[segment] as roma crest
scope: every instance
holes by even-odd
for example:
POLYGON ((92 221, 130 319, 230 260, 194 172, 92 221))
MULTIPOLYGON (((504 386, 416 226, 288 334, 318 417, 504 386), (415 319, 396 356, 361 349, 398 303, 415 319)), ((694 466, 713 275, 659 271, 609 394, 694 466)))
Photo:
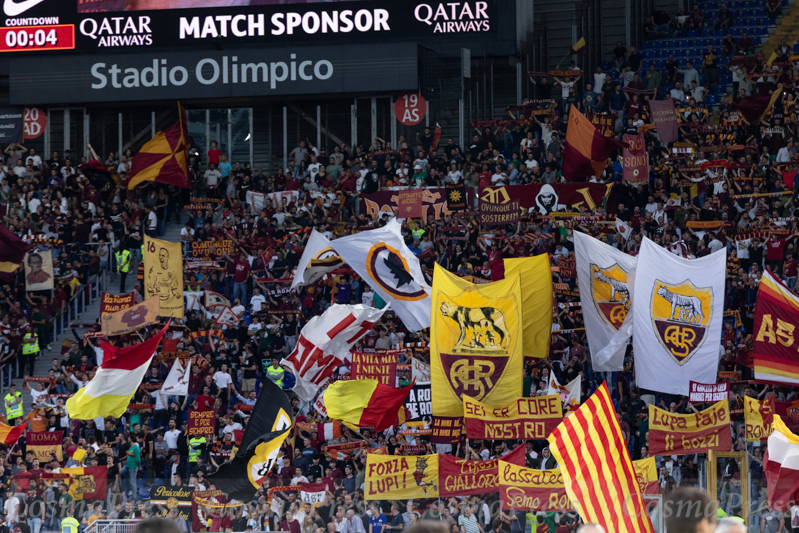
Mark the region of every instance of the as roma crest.
POLYGON ((481 401, 493 390, 494 386, 503 375, 509 358, 507 356, 491 357, 472 356, 441 353, 440 356, 444 373, 453 392, 460 397, 464 394, 481 401))
POLYGON ((619 330, 631 306, 631 297, 627 282, 627 272, 616 263, 606 268, 600 268, 594 264, 590 264, 591 284, 591 296, 597 310, 607 324, 619 330))
POLYGON ((366 266, 370 284, 374 283, 394 298, 403 301, 420 301, 428 296, 424 289, 414 280, 407 262, 400 252, 383 242, 381 242, 372 246, 367 253, 366 266))
POLYGON ((688 280, 678 284, 669 284, 656 279, 653 289, 651 304, 651 314, 654 330, 660 343, 669 353, 677 364, 681 366, 688 362, 692 356, 702 345, 707 335, 712 314, 713 302, 713 288, 698 288, 688 280))

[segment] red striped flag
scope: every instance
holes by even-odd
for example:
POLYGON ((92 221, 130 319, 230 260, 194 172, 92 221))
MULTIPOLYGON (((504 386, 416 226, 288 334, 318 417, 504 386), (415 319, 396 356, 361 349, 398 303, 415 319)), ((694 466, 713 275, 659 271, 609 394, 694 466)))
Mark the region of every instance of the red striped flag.
POLYGON ((653 529, 641 495, 634 466, 623 441, 620 427, 614 411, 607 385, 603 383, 601 387, 580 407, 562 422, 549 437, 551 452, 559 464, 569 498, 585 522, 593 522, 603 526, 608 533, 653 533, 653 529))

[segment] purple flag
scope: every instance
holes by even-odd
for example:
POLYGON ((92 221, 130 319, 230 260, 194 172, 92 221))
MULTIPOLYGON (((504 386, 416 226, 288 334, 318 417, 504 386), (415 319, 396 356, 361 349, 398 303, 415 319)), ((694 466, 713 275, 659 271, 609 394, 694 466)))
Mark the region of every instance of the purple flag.
POLYGON ((678 122, 675 110, 674 101, 670 98, 663 100, 650 100, 649 102, 653 120, 661 142, 665 143, 678 141, 678 122))

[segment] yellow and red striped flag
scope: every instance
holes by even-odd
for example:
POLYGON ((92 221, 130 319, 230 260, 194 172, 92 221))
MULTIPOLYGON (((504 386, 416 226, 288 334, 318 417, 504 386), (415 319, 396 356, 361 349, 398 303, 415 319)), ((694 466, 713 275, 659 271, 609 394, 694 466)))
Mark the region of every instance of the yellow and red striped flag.
POLYGON ((633 464, 623 441, 620 427, 614 411, 607 385, 603 383, 601 387, 581 406, 562 422, 549 437, 550 449, 558 463, 564 480, 568 497, 585 522, 593 522, 603 526, 608 533, 653 533, 653 528, 642 498, 633 464))
POLYGON ((131 189, 143 182, 148 181, 174 185, 183 188, 190 188, 187 165, 188 157, 187 112, 178 102, 178 120, 175 124, 164 130, 157 133, 151 140, 147 142, 133 158, 130 174, 128 176, 128 189, 131 189))

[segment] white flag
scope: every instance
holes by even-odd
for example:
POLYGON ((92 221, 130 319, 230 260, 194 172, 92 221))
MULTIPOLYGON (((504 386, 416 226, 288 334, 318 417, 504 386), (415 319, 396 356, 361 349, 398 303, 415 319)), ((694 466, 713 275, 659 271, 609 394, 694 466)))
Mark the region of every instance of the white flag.
POLYGON ((580 374, 573 380, 565 386, 560 385, 554 374, 550 373, 547 395, 559 395, 564 405, 568 410, 572 410, 580 405, 581 395, 581 385, 582 377, 580 374))
POLYGON ((617 231, 620 233, 625 241, 628 241, 632 235, 632 227, 628 224, 622 220, 617 217, 615 222, 617 231))
POLYGON ((633 342, 637 387, 665 393, 688 395, 690 381, 715 384, 718 367, 723 317, 726 259, 726 252, 720 251, 701 258, 692 260, 680 258, 660 247, 650 240, 644 238, 638 258, 633 299, 633 342))
POLYGON ((229 327, 236 326, 240 320, 230 307, 223 307, 221 311, 214 322, 214 324, 220 324, 225 325, 229 327))
POLYGON ((356 234, 331 241, 331 245, 354 271, 361 277, 387 302, 391 302, 394 310, 407 328, 413 331, 418 331, 429 327, 431 314, 431 288, 425 280, 418 259, 405 244, 401 232, 401 227, 397 219, 391 219, 385 227, 356 234))
POLYGON ((321 315, 315 316, 303 327, 295 348, 283 362, 285 366, 292 370, 296 378, 296 384, 293 390, 302 400, 310 402, 334 371, 345 359, 356 342, 373 328, 388 307, 380 309, 358 305, 346 305, 334 304, 321 315))
POLYGON ((291 287, 292 289, 302 285, 312 284, 326 274, 344 266, 344 262, 335 250, 331 247, 328 239, 314 229, 308 239, 301 258, 296 269, 291 287))
POLYGON ((216 306, 221 306, 230 307, 231 305, 230 301, 226 298, 220 294, 213 291, 208 290, 204 291, 205 295, 205 307, 209 308, 216 306))
POLYGON ((600 351, 607 346, 620 329, 632 306, 632 281, 630 277, 637 264, 637 259, 583 233, 574 232, 574 239, 577 273, 580 289, 580 299, 592 360, 592 366, 595 371, 621 371, 629 335, 625 337, 613 351, 600 357, 600 351))
POLYGON ((162 390, 164 394, 183 396, 188 395, 188 388, 190 377, 191 364, 190 359, 184 369, 181 358, 176 358, 174 363, 163 385, 162 390))
POLYGON ((247 191, 245 198, 245 202, 251 206, 253 213, 257 213, 264 209, 265 203, 266 195, 263 193, 252 191, 247 191))
POLYGON ((289 205, 292 203, 297 203, 299 199, 299 192, 295 190, 290 191, 281 191, 267 194, 272 203, 272 207, 275 208, 282 205, 289 205), (286 200, 286 204, 283 203, 284 198, 286 200))

